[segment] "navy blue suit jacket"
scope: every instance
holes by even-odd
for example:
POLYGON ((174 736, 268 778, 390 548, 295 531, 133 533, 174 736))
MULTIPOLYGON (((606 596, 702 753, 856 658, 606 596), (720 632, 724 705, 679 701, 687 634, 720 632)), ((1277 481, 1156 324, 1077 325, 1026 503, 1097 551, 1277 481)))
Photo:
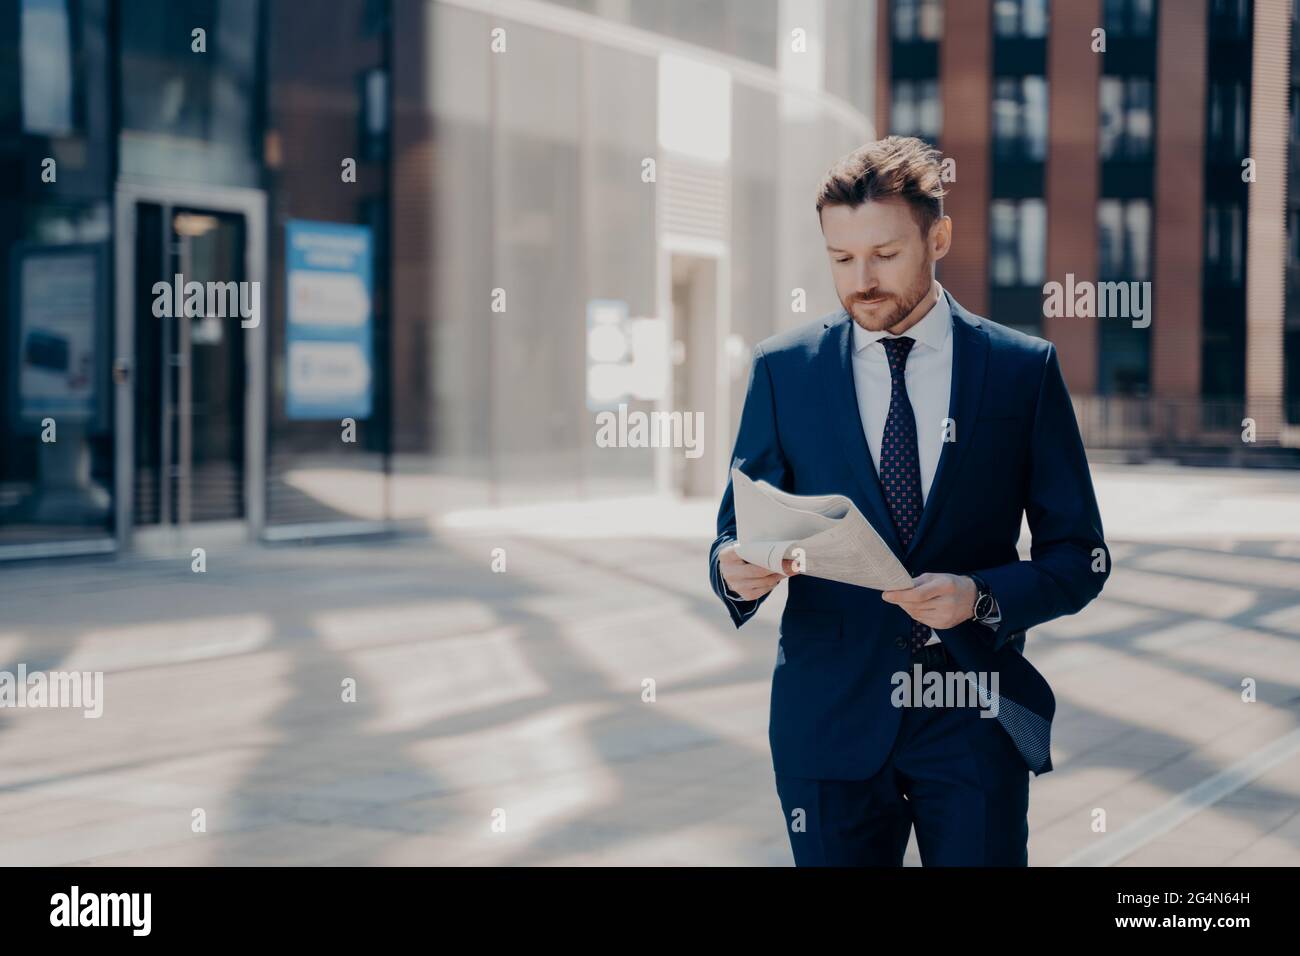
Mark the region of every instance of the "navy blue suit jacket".
MULTIPOLYGON (((912 575, 937 572, 982 575, 997 600, 1003 620, 995 631, 971 620, 937 633, 951 648, 984 642, 980 655, 1023 654, 1027 629, 1082 609, 1101 591, 1110 569, 1110 558, 1079 430, 1053 344, 968 313, 946 292, 952 313, 954 339, 950 415, 955 424, 955 440, 946 442, 911 546, 902 549, 887 510, 859 414, 852 365, 851 317, 843 309, 796 329, 770 337, 756 347, 731 463, 749 476, 797 494, 841 493, 851 498, 912 575), (1016 549, 1024 513, 1032 535, 1030 560, 1021 560, 1016 549)), ((865 779, 880 769, 893 744, 903 712, 891 704, 892 674, 910 670, 909 618, 901 608, 884 602, 879 591, 797 574, 788 579, 770 702, 769 739, 775 773, 821 779, 865 779)), ((740 628, 772 593, 752 602, 730 597, 719 572, 718 553, 737 536, 730 479, 717 516, 717 535, 710 552, 710 584, 740 628)))

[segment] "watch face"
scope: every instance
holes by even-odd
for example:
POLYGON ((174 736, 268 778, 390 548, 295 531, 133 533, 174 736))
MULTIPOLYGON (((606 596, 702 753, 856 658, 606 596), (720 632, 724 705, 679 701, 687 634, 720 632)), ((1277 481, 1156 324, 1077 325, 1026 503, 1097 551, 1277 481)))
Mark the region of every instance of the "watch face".
POLYGON ((986 593, 978 596, 975 606, 975 616, 978 618, 986 617, 991 611, 991 596, 986 593))

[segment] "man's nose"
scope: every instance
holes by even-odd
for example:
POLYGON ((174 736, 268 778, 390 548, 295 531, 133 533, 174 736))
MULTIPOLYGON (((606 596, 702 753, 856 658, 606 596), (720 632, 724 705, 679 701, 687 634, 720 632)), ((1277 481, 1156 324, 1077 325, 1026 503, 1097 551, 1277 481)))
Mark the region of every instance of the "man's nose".
POLYGON ((874 295, 878 285, 878 280, 872 267, 869 262, 863 262, 859 267, 857 278, 857 283, 859 287, 859 294, 865 297, 869 298, 874 295))

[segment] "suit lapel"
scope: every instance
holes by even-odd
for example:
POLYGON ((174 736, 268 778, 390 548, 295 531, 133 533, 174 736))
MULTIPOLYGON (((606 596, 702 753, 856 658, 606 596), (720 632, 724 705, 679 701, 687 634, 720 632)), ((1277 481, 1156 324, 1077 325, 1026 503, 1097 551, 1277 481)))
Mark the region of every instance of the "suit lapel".
POLYGON ((888 512, 879 481, 866 440, 858 403, 852 364, 852 319, 842 308, 824 333, 819 351, 820 377, 825 390, 828 407, 834 410, 835 423, 840 447, 847 457, 858 485, 858 494, 849 493, 882 539, 901 560, 903 553, 892 519, 888 512))
POLYGON ((953 420, 955 441, 943 443, 935 475, 924 505, 921 517, 906 554, 911 557, 936 522, 936 516, 950 496, 978 416, 987 362, 988 336, 980 321, 961 307, 945 289, 952 315, 953 351, 949 417, 953 420))

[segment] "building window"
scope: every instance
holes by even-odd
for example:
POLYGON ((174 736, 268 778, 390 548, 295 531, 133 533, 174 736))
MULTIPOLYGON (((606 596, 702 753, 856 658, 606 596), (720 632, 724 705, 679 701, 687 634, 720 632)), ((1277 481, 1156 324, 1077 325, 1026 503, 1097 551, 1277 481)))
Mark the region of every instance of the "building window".
POLYGON ((1149 37, 1152 33, 1154 9, 1154 0, 1105 0, 1103 25, 1108 35, 1125 37, 1149 37))
POLYGON ((990 276, 992 284, 999 287, 1040 286, 1044 281, 1046 234, 1046 209, 1042 198, 1016 200, 1001 199, 990 202, 991 243, 990 276))
POLYGON ((1144 160, 1150 158, 1152 145, 1152 84, 1149 78, 1104 76, 1100 80, 1100 155, 1102 160, 1144 160))
POLYGON ((923 80, 895 80, 892 91, 891 129, 894 134, 916 136, 936 143, 941 130, 942 114, 937 80, 927 79, 923 80))
POLYGON ((1124 201, 1109 199, 1098 201, 1099 274, 1102 281, 1127 280, 1149 280, 1151 273, 1150 259, 1151 239, 1151 203, 1144 199, 1124 201))
POLYGON ((372 36, 386 32, 390 28, 391 16, 391 0, 365 0, 363 15, 363 30, 365 35, 372 36))
POLYGON ((35 135, 61 136, 71 134, 78 126, 77 106, 79 99, 75 22, 69 15, 67 0, 22 0, 19 23, 20 31, 21 110, 23 131, 35 135))
POLYGON ((995 159, 1001 160, 1041 162, 1045 160, 1047 148, 1048 110, 1047 82, 1044 76, 1029 75, 1017 77, 1000 77, 996 79, 993 106, 993 134, 995 159))
POLYGON ((1246 154, 1247 113, 1245 84, 1240 81, 1217 81, 1210 84, 1209 99, 1208 144, 1214 161, 1234 163, 1246 154))
POLYGON ((893 38, 898 41, 937 41, 941 38, 943 26, 943 0, 893 0, 892 11, 893 38))
POLYGON ((1008 38, 1041 38, 1046 36, 1048 16, 1047 0, 995 0, 993 8, 994 30, 996 36, 1008 38))
POLYGON ((389 86, 387 70, 377 67, 363 72, 358 79, 359 101, 362 107, 358 115, 360 124, 359 137, 362 155, 365 160, 372 162, 382 161, 387 155, 389 124, 388 110, 389 98, 389 86))
POLYGON ((1150 338, 1144 329, 1134 329, 1129 321, 1105 321, 1099 325, 1097 342, 1098 356, 1098 394, 1105 395, 1145 397, 1150 393, 1150 338))
POLYGON ((1237 286, 1242 283, 1244 275, 1244 215, 1241 203, 1209 203, 1206 207, 1205 252, 1205 275, 1207 284, 1219 286, 1237 286))
POLYGON ((1216 36, 1243 40, 1248 34, 1249 26, 1249 0, 1212 0, 1210 12, 1210 32, 1216 36))
POLYGON ((260 6, 254 3, 186 4, 118 3, 118 72, 119 170, 126 177, 150 179, 165 173, 166 178, 215 185, 252 186, 261 182, 262 133, 259 120, 261 66, 258 52, 261 41, 260 6), (202 25, 208 30, 208 54, 194 55, 188 39, 192 28, 202 25), (193 19, 202 10, 203 19, 193 19))

